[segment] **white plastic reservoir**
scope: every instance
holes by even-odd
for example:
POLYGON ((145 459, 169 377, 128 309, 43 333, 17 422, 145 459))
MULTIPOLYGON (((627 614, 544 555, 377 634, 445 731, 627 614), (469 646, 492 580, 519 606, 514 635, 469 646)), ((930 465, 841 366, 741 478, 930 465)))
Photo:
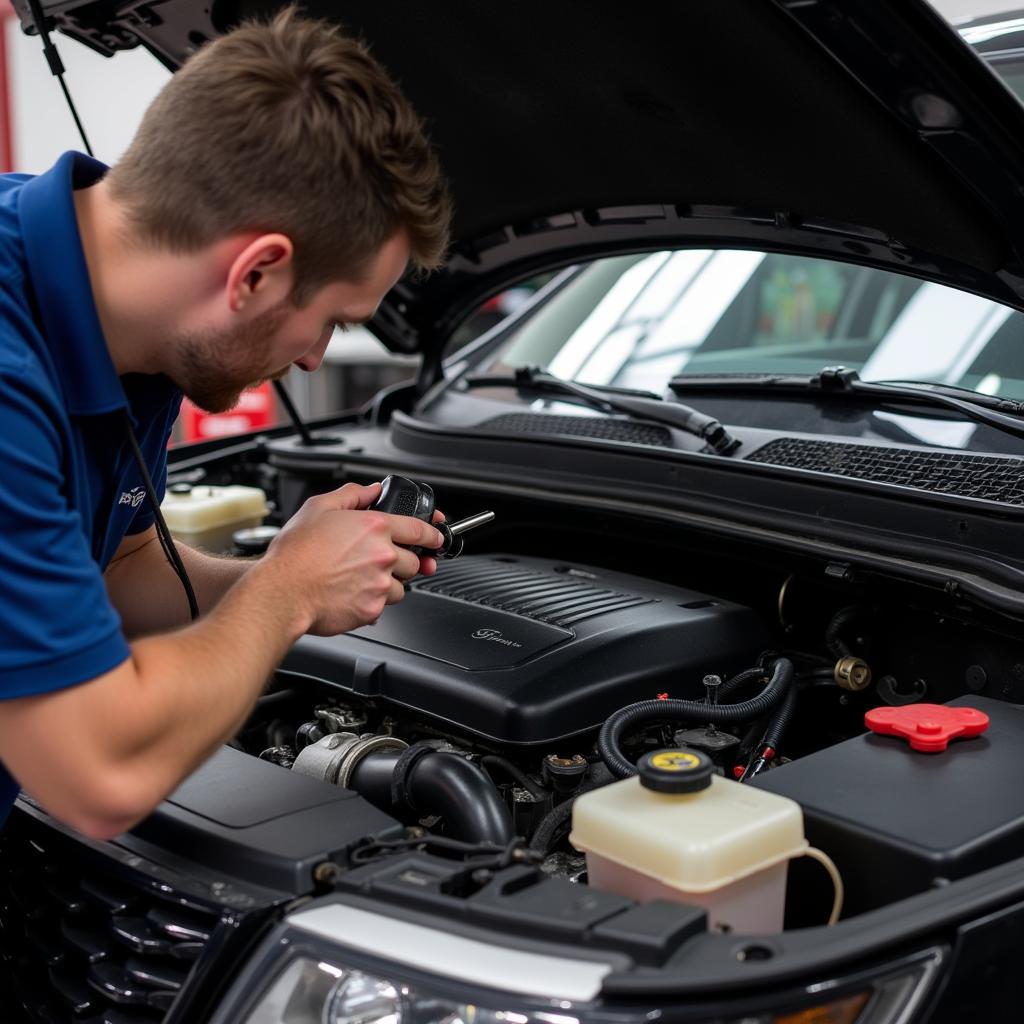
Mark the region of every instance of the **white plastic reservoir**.
POLYGON ((801 807, 795 801, 715 775, 711 761, 701 753, 685 750, 665 750, 646 755, 637 767, 641 774, 580 795, 573 805, 571 844, 586 855, 589 885, 638 900, 673 899, 707 908, 709 926, 743 934, 761 934, 782 931, 788 860, 807 851, 801 807))
POLYGON ((195 485, 190 488, 180 486, 168 489, 160 506, 172 535, 187 544, 213 552, 228 551, 232 545, 232 534, 238 529, 260 525, 269 511, 265 493, 259 488, 236 485, 226 486, 195 485))

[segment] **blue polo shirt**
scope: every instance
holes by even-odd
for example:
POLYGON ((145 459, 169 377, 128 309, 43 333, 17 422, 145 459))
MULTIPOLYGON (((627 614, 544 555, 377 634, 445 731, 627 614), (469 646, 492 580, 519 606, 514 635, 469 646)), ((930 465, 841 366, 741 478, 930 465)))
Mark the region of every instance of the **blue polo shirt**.
MULTIPOLYGON (((146 530, 154 520, 122 423, 126 408, 161 500, 166 476, 166 447, 182 396, 163 375, 117 375, 101 330, 75 216, 72 191, 96 183, 108 168, 81 154, 67 153, 47 172, 37 177, 0 175, 0 700, 50 692, 91 680, 121 664, 130 655, 119 618, 107 596, 102 573, 125 535, 146 530)), ((6 817, 19 786, 0 763, 0 823, 6 817)))

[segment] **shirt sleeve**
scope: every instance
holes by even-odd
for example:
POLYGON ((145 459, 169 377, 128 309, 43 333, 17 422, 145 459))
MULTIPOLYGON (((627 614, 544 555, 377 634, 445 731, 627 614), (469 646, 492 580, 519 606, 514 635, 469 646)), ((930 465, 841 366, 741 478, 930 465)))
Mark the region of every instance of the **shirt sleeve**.
POLYGON ((60 413, 53 396, 22 367, 8 360, 0 366, 0 699, 53 691, 93 679, 122 663, 130 654, 118 616, 108 598, 100 569, 92 558, 79 514, 70 505, 66 492, 65 454, 59 427, 60 413))
MULTIPOLYGON (((155 522, 155 514, 148 495, 133 518, 130 525, 126 531, 126 535, 133 535, 141 533, 150 528, 155 522)), ((158 467, 149 467, 155 493, 153 497, 157 505, 162 503, 166 488, 167 467, 166 454, 158 467)))

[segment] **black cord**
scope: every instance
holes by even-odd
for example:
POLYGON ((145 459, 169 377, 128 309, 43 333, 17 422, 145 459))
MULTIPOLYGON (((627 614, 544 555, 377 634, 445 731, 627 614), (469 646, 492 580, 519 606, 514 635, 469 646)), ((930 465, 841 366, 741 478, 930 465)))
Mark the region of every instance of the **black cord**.
POLYGON ((151 476, 133 430, 129 413, 126 408, 123 412, 125 430, 136 462, 143 478, 147 498, 155 514, 157 534, 164 553, 182 583, 188 601, 191 618, 194 622, 199 616, 199 609, 195 594, 184 565, 162 514, 151 476))
POLYGON ((502 769, 509 776, 523 789, 530 794, 534 802, 546 800, 549 796, 549 792, 535 782, 513 763, 505 758, 495 755, 486 755, 480 759, 480 765, 494 781, 490 769, 494 767, 502 769))
POLYGON ((42 10, 40 0, 28 0, 29 9, 35 26, 43 44, 43 52, 51 72, 58 80, 77 128, 82 139, 85 150, 90 157, 94 155, 71 95, 64 80, 65 69, 58 52, 50 37, 42 10))

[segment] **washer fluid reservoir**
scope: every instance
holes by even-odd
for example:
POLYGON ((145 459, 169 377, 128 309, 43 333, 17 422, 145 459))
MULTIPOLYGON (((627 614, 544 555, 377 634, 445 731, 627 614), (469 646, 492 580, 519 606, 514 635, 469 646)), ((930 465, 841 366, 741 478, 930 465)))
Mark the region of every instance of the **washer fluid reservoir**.
POLYGON ((638 763, 638 775, 580 795, 573 805, 571 844, 586 855, 589 885, 638 900, 672 899, 707 908, 709 927, 744 934, 761 934, 782 931, 788 860, 806 853, 802 811, 798 803, 715 775, 711 760, 699 752, 677 749, 649 753, 638 763))
POLYGON ((269 511, 264 491, 259 488, 238 485, 217 486, 177 484, 169 487, 160 508, 173 536, 187 544, 213 552, 228 551, 232 546, 232 534, 238 529, 259 526, 269 511))

